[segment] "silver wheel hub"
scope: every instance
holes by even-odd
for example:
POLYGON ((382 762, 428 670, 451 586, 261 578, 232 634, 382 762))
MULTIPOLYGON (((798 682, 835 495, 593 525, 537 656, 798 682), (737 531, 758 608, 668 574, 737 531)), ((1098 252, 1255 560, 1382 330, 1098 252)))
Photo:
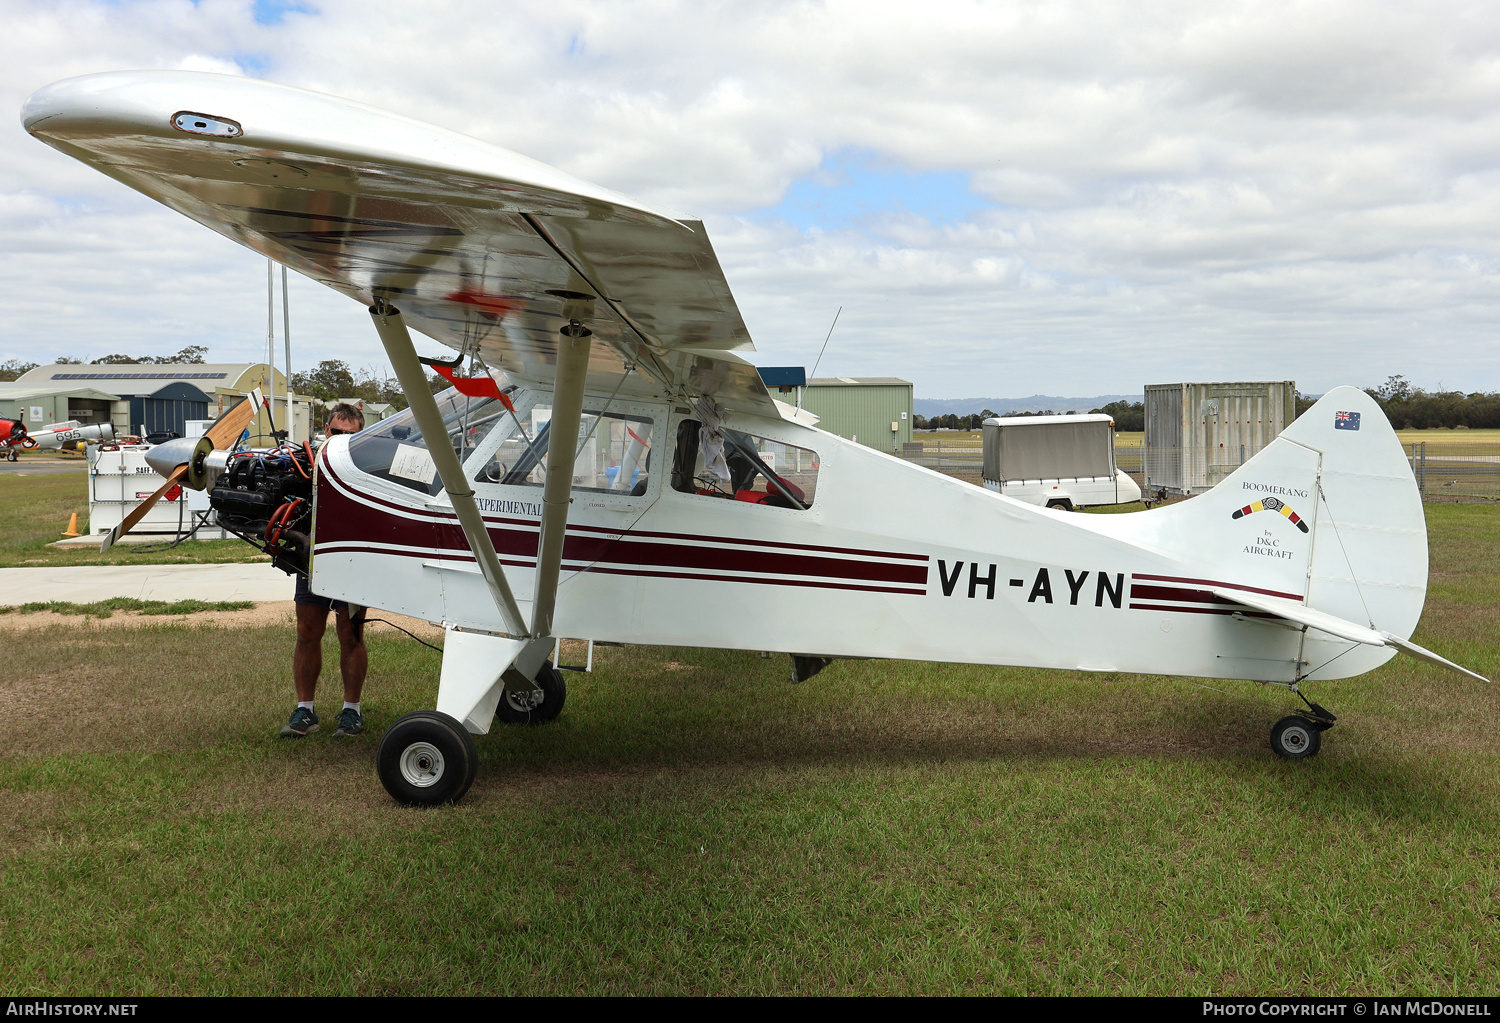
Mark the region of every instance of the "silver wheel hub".
POLYGON ((1310 737, 1306 729, 1300 726, 1293 726, 1285 730, 1282 736, 1283 746, 1291 752, 1302 752, 1310 743, 1310 737))
POLYGON ((445 762, 442 754, 435 746, 426 742, 417 742, 410 745, 402 752, 399 763, 399 767, 404 780, 413 786, 419 788, 428 788, 440 781, 444 773, 445 762))

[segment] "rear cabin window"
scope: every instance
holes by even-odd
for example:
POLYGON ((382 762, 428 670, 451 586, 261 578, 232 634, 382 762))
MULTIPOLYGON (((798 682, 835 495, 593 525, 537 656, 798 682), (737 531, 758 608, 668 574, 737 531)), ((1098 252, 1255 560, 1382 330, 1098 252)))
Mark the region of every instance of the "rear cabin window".
POLYGON ((706 463, 701 422, 683 419, 678 423, 670 486, 679 492, 766 506, 800 509, 810 508, 815 500, 819 467, 818 455, 814 451, 740 431, 724 429, 723 467, 728 473, 727 480, 706 463))

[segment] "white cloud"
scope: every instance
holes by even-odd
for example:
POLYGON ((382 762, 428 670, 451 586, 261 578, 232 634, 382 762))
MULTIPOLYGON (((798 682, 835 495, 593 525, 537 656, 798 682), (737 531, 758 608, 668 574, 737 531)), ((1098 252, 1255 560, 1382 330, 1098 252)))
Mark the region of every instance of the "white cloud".
POLYGON ((202 72, 232 75, 243 75, 243 71, 239 64, 232 60, 223 59, 195 54, 184 57, 174 66, 178 70, 202 72))
MULTIPOLYGON (((823 369, 908 376, 923 396, 1131 390, 1144 382, 1201 377, 1295 378, 1309 391, 1403 372, 1420 383, 1500 390, 1500 219, 1500 13, 1476 3, 943 3, 617 4, 562 0, 482 4, 325 0, 274 25, 257 25, 249 0, 10 3, 0 54, 0 103, 16 110, 33 89, 67 75, 125 67, 189 67, 255 75, 349 97, 470 133, 623 191, 705 217, 764 363, 812 362, 836 307, 846 307, 823 369), (851 152, 910 173, 962 172, 989 207, 950 224, 899 209, 802 231, 762 214, 833 154, 851 152)), ((0 135, 0 356, 164 351, 204 340, 218 357, 254 356, 264 343, 263 262, 24 136, 13 118, 0 135)), ((351 303, 299 281, 294 296, 299 352, 366 363, 375 351, 364 313, 351 303)))

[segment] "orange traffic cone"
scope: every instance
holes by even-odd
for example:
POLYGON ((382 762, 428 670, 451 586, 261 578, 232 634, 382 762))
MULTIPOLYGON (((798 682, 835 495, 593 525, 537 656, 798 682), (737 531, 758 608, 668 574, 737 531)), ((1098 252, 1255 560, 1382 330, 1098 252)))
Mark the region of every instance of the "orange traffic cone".
POLYGON ((71 514, 70 521, 67 529, 62 535, 69 538, 73 537, 77 537, 81 535, 77 530, 78 520, 78 515, 76 512, 71 514))

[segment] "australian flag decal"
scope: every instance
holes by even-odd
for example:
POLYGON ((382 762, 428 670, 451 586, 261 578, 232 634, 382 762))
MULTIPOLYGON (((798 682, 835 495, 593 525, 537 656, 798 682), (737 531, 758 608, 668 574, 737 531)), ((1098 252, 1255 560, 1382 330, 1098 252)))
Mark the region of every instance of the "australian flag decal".
POLYGON ((1350 430, 1358 431, 1360 427, 1360 412, 1335 411, 1334 420, 1335 429, 1350 430))

